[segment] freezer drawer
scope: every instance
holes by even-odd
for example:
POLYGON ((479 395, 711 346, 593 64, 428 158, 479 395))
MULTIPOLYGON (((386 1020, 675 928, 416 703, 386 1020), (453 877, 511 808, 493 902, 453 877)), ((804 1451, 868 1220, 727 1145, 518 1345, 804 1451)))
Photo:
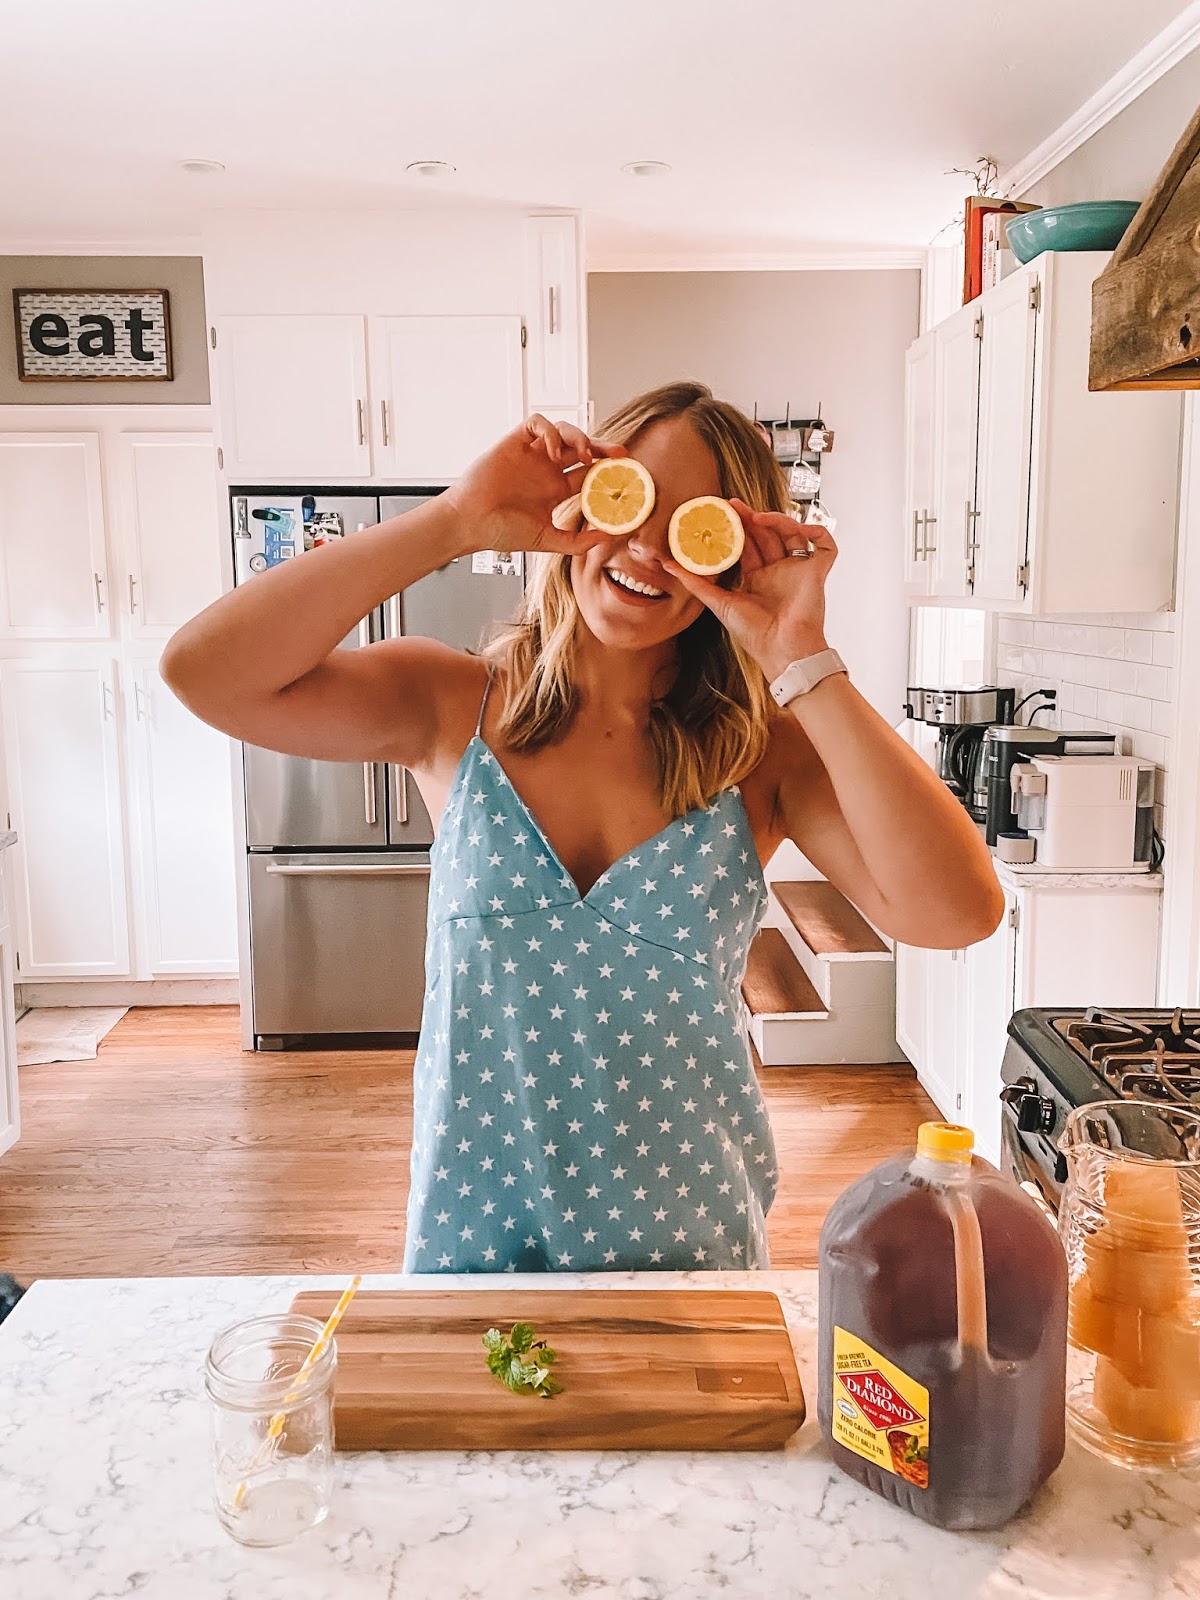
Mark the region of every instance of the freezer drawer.
POLYGON ((429 875, 427 854, 353 853, 347 854, 250 854, 248 871, 254 1030, 255 1036, 413 1032, 419 1030, 424 986, 423 958, 429 875))

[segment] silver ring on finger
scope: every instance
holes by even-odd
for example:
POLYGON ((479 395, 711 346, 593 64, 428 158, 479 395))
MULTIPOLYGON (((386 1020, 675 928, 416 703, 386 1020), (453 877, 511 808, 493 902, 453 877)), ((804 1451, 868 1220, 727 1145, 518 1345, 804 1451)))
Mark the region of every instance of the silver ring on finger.
POLYGON ((811 547, 790 549, 787 553, 790 558, 811 559, 813 551, 811 547))

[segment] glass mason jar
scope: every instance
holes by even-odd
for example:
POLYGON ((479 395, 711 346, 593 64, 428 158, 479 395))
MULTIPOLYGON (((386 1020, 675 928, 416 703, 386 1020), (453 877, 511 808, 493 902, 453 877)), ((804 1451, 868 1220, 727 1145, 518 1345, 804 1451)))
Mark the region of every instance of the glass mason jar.
POLYGON ((241 1544, 258 1547, 279 1545, 325 1520, 333 1489, 333 1382, 336 1369, 336 1347, 333 1341, 304 1377, 297 1377, 323 1326, 305 1316, 287 1314, 258 1317, 232 1326, 214 1340, 206 1361, 206 1388, 212 1404, 216 1512, 223 1526, 241 1544), (282 1429, 272 1434, 274 1417, 282 1416, 282 1429))
POLYGON ((1179 1467, 1200 1461, 1200 1112, 1166 1101, 1107 1101, 1079 1106, 1069 1116, 1060 1145, 1069 1165, 1058 1221, 1069 1268, 1068 1422, 1080 1443, 1108 1459, 1130 1467, 1179 1467))

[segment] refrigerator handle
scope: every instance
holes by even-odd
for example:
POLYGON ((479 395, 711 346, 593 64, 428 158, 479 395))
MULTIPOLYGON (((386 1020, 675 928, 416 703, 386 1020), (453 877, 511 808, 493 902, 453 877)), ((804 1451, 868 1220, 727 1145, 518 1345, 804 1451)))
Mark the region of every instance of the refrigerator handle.
POLYGON ((387 603, 387 634, 389 638, 397 639, 403 636, 403 626, 400 595, 396 594, 390 597, 387 603))
POLYGON ((376 763, 368 761, 363 763, 364 799, 364 809, 365 821, 369 827, 375 827, 377 823, 376 794, 376 763))
POLYGON ((430 876, 431 866, 426 863, 388 863, 284 864, 272 862, 265 867, 266 874, 273 876, 336 877, 430 876))
POLYGON ((395 763, 392 769, 394 778, 396 793, 397 821, 400 826, 407 826, 409 821, 408 798, 407 792, 408 772, 406 768, 395 763))

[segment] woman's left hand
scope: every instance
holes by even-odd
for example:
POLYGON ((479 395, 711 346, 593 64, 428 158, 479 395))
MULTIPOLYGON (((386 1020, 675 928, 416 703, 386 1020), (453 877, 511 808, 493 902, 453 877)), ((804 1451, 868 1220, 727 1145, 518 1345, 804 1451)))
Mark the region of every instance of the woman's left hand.
POLYGON ((723 588, 717 581, 689 573, 669 558, 662 565, 680 584, 712 610, 731 635, 755 658, 769 680, 779 675, 789 663, 827 649, 824 633, 826 580, 838 553, 831 532, 821 524, 803 524, 783 513, 755 511, 738 499, 730 501, 742 523, 747 538, 740 564, 740 581, 735 588, 723 588))

